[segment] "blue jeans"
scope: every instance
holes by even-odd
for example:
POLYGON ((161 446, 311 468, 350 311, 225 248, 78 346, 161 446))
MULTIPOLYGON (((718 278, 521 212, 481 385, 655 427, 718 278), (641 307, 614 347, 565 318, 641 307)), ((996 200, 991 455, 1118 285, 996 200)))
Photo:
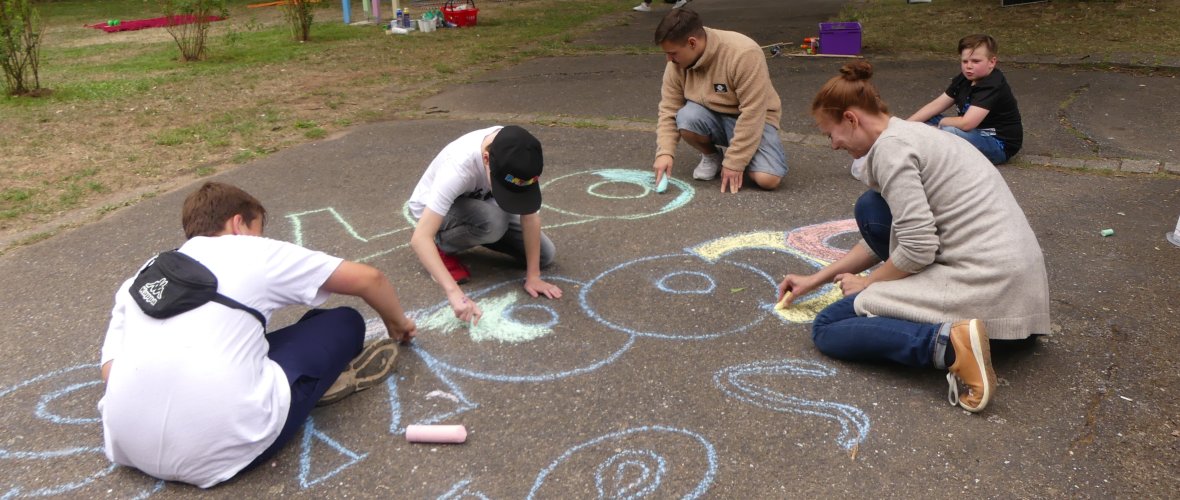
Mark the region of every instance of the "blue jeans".
MULTIPOLYGON (((526 257, 524 245, 523 231, 519 215, 507 213, 490 200, 482 200, 464 197, 456 199, 445 217, 436 236, 436 243, 445 253, 452 254, 477 246, 483 246, 492 250, 509 255, 523 262, 526 257)), ((543 232, 540 237, 540 267, 547 267, 553 262, 555 255, 555 246, 543 232)))
MULTIPOLYGON (((687 101, 684 107, 677 112, 676 120, 678 129, 687 130, 710 138, 713 144, 728 148, 738 116, 715 112, 695 102, 687 101)), ((787 161, 777 129, 769 124, 764 124, 764 129, 758 148, 747 167, 750 172, 761 172, 783 178, 788 172, 787 161)))
POLYGON ((970 131, 966 131, 952 126, 939 126, 940 121, 945 117, 940 114, 925 122, 930 125, 936 126, 942 130, 965 139, 984 155, 993 165, 998 165, 1007 161, 1008 157, 1005 152, 1003 142, 996 137, 994 129, 984 129, 976 128, 970 131))
MULTIPOLYGON (((854 308, 855 294, 847 296, 823 309, 813 322, 812 339, 818 350, 830 357, 853 361, 890 361, 914 367, 946 368, 945 357, 950 324, 926 324, 879 316, 871 317, 858 316, 854 308)), ((869 190, 857 200, 854 212, 862 236, 874 253, 884 261, 888 258, 890 228, 892 219, 888 205, 879 193, 869 190)))
POLYGON ((887 260, 889 256, 889 243, 892 219, 891 210, 884 198, 877 191, 868 190, 859 197, 854 208, 854 214, 861 236, 881 262, 887 260))

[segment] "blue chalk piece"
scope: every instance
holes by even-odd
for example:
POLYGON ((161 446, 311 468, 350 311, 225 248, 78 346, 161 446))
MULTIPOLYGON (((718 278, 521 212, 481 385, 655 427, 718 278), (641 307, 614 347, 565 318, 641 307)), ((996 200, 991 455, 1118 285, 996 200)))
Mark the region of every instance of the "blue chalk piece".
POLYGON ((656 193, 663 193, 667 190, 669 179, 669 175, 665 174, 661 179, 656 188, 656 193))

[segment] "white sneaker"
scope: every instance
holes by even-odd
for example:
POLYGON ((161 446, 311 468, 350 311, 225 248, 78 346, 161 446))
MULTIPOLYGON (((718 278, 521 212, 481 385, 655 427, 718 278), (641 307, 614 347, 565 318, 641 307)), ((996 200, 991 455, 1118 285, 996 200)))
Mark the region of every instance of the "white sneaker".
POLYGON ((702 155, 701 160, 695 168, 693 172, 693 178, 697 180, 710 180, 716 177, 720 170, 723 157, 718 153, 702 155))
POLYGON ((683 7, 688 4, 690 0, 679 0, 673 5, 672 9, 677 9, 683 7))
POLYGON ((645 3, 642 3, 632 9, 635 11, 642 12, 650 12, 651 8, 649 4, 645 3))

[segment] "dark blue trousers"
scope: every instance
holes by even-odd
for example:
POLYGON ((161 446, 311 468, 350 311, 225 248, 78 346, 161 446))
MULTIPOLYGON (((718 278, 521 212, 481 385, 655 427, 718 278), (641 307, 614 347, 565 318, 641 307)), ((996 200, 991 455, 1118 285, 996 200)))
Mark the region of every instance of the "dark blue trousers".
POLYGON ((348 365, 362 351, 365 331, 365 321, 359 312, 347 306, 333 309, 314 309, 309 311, 296 323, 267 334, 270 347, 268 357, 281 366, 290 384, 291 400, 290 407, 285 424, 275 442, 243 470, 248 470, 268 460, 296 435, 317 403, 348 365))

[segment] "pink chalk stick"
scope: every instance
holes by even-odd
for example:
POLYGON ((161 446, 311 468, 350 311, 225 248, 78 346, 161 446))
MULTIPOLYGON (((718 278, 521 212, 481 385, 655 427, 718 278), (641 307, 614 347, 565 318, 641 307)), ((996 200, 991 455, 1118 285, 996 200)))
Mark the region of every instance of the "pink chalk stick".
POLYGON ((467 435, 467 431, 463 425, 408 425, 406 431, 406 439, 410 442, 441 443, 461 443, 465 442, 467 435))

